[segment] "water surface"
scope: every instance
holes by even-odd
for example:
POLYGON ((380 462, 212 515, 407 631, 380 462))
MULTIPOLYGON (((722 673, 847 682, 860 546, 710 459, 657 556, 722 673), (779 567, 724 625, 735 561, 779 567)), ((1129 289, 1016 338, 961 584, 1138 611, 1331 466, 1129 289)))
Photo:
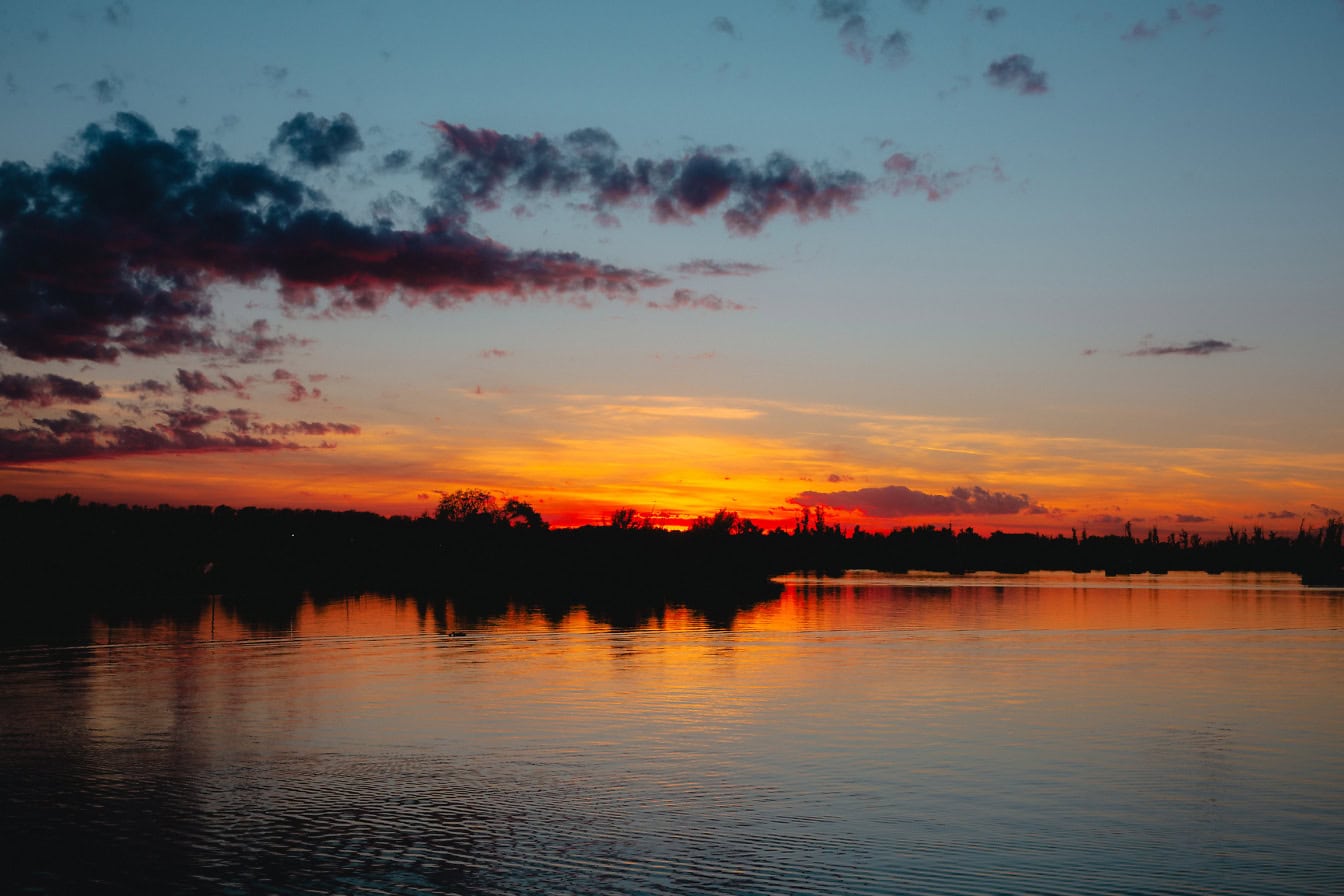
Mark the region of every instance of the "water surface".
POLYGON ((0 830, 16 858, 7 874, 18 892, 755 894, 966 893, 1344 893, 1344 594, 1302 589, 1291 576, 1176 575, 1123 578, 1054 573, 1026 576, 850 575, 840 579, 787 578, 781 598, 712 619, 675 607, 642 611, 616 625, 598 611, 506 605, 492 612, 369 595, 301 603, 259 619, 218 600, 165 620, 89 620, 80 644, 0 649, 0 830))

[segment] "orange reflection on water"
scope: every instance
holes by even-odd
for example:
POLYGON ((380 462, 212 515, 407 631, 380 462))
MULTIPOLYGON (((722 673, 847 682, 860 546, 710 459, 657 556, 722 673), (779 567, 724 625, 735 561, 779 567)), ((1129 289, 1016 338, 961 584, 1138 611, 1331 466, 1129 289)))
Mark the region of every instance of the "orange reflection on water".
POLYGON ((837 578, 787 577, 781 599, 738 614, 733 627, 745 630, 776 631, 910 629, 958 631, 1016 629, 1049 631, 1084 630, 1243 629, 1260 627, 1272 607, 1275 627, 1297 628, 1339 624, 1344 617, 1344 605, 1337 593, 1303 590, 1296 575, 1281 573, 1209 575, 1202 573, 1108 577, 1101 573, 1041 572, 1024 575, 978 574, 960 577, 934 573, 898 575, 856 572, 837 578))

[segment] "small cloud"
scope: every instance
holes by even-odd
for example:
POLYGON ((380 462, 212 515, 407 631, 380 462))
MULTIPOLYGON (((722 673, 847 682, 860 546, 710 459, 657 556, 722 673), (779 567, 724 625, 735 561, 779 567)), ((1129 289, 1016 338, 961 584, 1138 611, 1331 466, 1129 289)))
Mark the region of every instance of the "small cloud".
POLYGON ((1298 519, 1300 515, 1287 509, 1279 511, 1261 512, 1256 514, 1256 518, 1260 519, 1281 520, 1287 520, 1298 519))
POLYGON ((827 476, 827 482, 836 483, 848 481, 852 481, 853 477, 848 475, 832 473, 827 476))
POLYGON ((95 82, 90 86, 98 103, 107 104, 116 101, 121 95, 124 89, 124 81, 116 75, 110 75, 95 82))
POLYGON ((385 172, 391 172, 400 171, 410 167, 413 161, 413 155, 410 151, 403 149, 398 149, 385 154, 378 164, 378 170, 385 172))
POLYGON ((1188 0, 1183 7, 1169 7, 1163 20, 1151 24, 1145 20, 1138 20, 1121 38, 1130 41, 1142 41, 1154 39, 1164 32, 1190 21, 1202 22, 1206 25, 1205 35, 1211 34, 1215 29, 1214 22, 1222 13, 1222 5, 1215 3, 1199 3, 1194 0, 1188 0))
POLYGON ((1003 6, 982 7, 976 6, 971 12, 972 17, 980 19, 991 25, 995 24, 1003 19, 1007 15, 1007 11, 1003 6))
POLYGON ((492 348, 481 351, 480 354, 482 358, 491 359, 495 359, 507 357, 511 354, 509 351, 497 348, 492 348))
POLYGON ((713 19, 710 23, 711 30, 724 34, 735 39, 740 39, 740 35, 734 23, 726 17, 718 16, 713 19))
POLYGON ((170 392, 171 388, 168 384, 162 383, 153 379, 148 379, 131 384, 128 388, 132 391, 153 394, 166 394, 170 392))
POLYGON ((241 363, 254 363, 276 359, 286 348, 309 345, 311 340, 287 334, 273 334, 269 322, 264 319, 258 319, 244 329, 229 331, 227 340, 222 348, 222 353, 241 363))
POLYGON ((364 147, 357 126, 349 114, 341 113, 334 121, 317 117, 310 113, 300 113, 282 124, 271 144, 271 150, 283 147, 289 150, 297 164, 314 169, 335 166, 348 154, 364 147))
POLYGON ((1131 357, 1174 355, 1201 356, 1230 352, 1241 352, 1250 350, 1250 347, 1244 346, 1218 339, 1205 339, 1201 340, 1193 340, 1184 344, 1149 345, 1144 343, 1139 349, 1126 353, 1131 357))
POLYGON ((46 407, 58 402, 74 404, 89 404, 102 399, 102 390, 93 382, 84 383, 54 374, 31 376, 23 374, 0 374, 0 399, 12 405, 27 405, 46 407))
POLYGON ((1174 518, 1175 522, 1182 524, 1196 524, 1210 522, 1212 518, 1200 515, 1186 514, 1177 514, 1174 518))
POLYGON ((736 311, 748 310, 747 306, 725 299, 713 294, 700 294, 688 289, 677 289, 668 301, 660 303, 650 301, 646 303, 647 307, 660 310, 677 310, 690 308, 714 311, 721 311, 725 310, 736 311))
POLYGON ((904 0, 904 3, 908 8, 917 13, 924 13, 928 8, 930 0, 904 0))
POLYGON ((888 67, 895 68, 902 66, 907 62, 910 56, 909 41, 909 34, 903 31, 897 30, 890 33, 879 46, 878 53, 888 67))
POLYGON ((816 9, 817 16, 823 20, 829 21, 846 20, 864 11, 868 0, 817 0, 816 9))
POLYGON ((297 380, 291 380, 289 383, 289 393, 285 399, 290 402, 298 402, 310 399, 320 399, 322 394, 320 389, 314 389, 310 390, 297 380))
POLYGON ((131 9, 123 0, 113 0, 115 1, 104 8, 104 19, 107 24, 115 27, 129 25, 131 20, 131 9))
POLYGON ((1334 519, 1344 518, 1344 512, 1338 509, 1326 507, 1320 504, 1312 503, 1310 506, 1316 513, 1327 518, 1334 519))
POLYGON ((1097 349, 1093 348, 1087 348, 1081 351, 1081 356, 1091 356, 1097 354, 1097 349))
POLYGON ((265 65, 262 69, 263 75, 269 84, 278 87, 286 80, 289 72, 287 67, 272 65, 265 65))
POLYGON ((708 259, 698 259, 676 265, 673 269, 678 273, 695 276, 748 276, 768 271, 768 267, 746 262, 720 261, 708 259))
POLYGON ((1014 89, 1021 95, 1043 94, 1048 92, 1047 77, 1046 73, 1036 70, 1033 58, 1022 54, 1013 54, 990 64, 987 69, 984 76, 994 86, 1007 89, 1014 89))
POLYGON ((214 383, 202 370, 190 371, 180 368, 176 372, 176 379, 179 385, 188 393, 193 395, 222 390, 224 387, 214 383))

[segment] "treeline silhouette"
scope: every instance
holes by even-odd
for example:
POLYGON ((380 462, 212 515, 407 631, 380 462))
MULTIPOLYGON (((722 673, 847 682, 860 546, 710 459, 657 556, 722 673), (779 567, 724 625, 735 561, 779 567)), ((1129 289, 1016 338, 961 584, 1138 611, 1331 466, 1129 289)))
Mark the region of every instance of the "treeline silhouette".
POLYGON ((635 600, 673 600, 721 614, 779 592, 769 578, 788 572, 840 573, 847 569, 1020 573, 1035 570, 1105 571, 1114 575, 1175 570, 1293 572, 1310 585, 1344 586, 1344 522, 1337 519, 1284 536, 1255 527, 1212 540, 1184 532, 1105 535, 980 534, 971 528, 916 526, 879 533, 828 524, 823 511, 804 509, 792 528, 767 531, 727 510, 696 520, 685 532, 660 528, 627 507, 614 511, 607 525, 553 529, 524 501, 497 502, 487 491, 468 489, 445 495, 433 515, 385 517, 369 512, 161 505, 155 508, 82 502, 74 495, 30 501, 0 495, 0 531, 4 531, 7 603, 32 606, 48 599, 129 607, 194 594, 215 594, 263 605, 284 595, 377 592, 465 602, 529 595, 531 602, 558 606, 579 602, 617 612, 635 600))

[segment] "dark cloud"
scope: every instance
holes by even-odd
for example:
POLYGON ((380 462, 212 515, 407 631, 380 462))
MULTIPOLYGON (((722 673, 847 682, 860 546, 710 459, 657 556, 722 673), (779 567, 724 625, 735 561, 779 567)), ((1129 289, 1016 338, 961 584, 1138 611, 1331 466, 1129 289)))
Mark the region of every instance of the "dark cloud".
POLYGON ((740 38, 739 33, 733 22, 727 18, 722 16, 717 16, 711 21, 709 27, 713 30, 733 38, 740 38))
POLYGON ((1283 510, 1279 511, 1261 512, 1256 514, 1256 518, 1262 519, 1281 520, 1286 520, 1297 519, 1301 515, 1289 510, 1283 510))
POLYGON ((1206 35, 1214 30, 1214 21, 1222 14, 1222 7, 1216 3, 1199 3, 1194 0, 1188 0, 1183 7, 1169 7, 1163 19, 1151 24, 1145 20, 1139 20, 1121 38, 1133 41, 1154 39, 1164 32, 1187 22, 1203 22, 1206 26, 1206 35))
POLYGON ((1048 92, 1047 77, 1046 73, 1035 70, 1033 58, 1022 54, 1013 54, 990 64, 985 73, 985 77, 993 86, 1017 90, 1021 95, 1042 94, 1048 92))
MULTIPOLYGON (((377 309, 391 298, 449 308, 485 295, 512 300, 544 295, 635 297, 640 289, 666 282, 654 274, 605 265, 569 252, 517 252, 440 219, 418 232, 358 223, 328 208, 302 184, 259 163, 234 162, 203 151, 196 131, 183 128, 165 140, 139 116, 120 112, 110 127, 90 125, 79 134, 79 156, 56 158, 43 169, 9 161, 0 165, 0 343, 11 353, 30 360, 74 359, 110 363, 123 352, 151 358, 189 351, 253 358, 284 346, 257 325, 242 337, 214 332, 211 288, 217 283, 277 283, 287 309, 312 313, 361 313, 377 309)), ((799 204, 800 213, 822 207, 818 198, 799 204)))
POLYGON ((1174 518, 1175 522, 1182 524, 1196 524, 1210 522, 1213 518, 1192 514, 1177 514, 1174 518))
POLYGON ((153 379, 147 379, 129 385, 130 390, 143 393, 164 394, 171 392, 171 386, 153 379))
POLYGON ((124 89, 124 81, 116 75, 109 76, 95 81, 91 86, 95 98, 99 103, 108 104, 116 101, 121 95, 124 89))
POLYGON ((360 427, 345 423, 297 421, 289 424, 264 424, 259 427, 263 434, 280 436, 301 435, 315 436, 332 435, 356 435, 360 433, 360 427))
POLYGON ((1320 515, 1332 519, 1338 519, 1344 517, 1344 511, 1314 503, 1311 503, 1311 508, 1320 515))
POLYGON ((993 6, 991 7, 975 7, 972 11, 972 16, 981 19, 990 24, 995 24, 1007 16, 1007 10, 1001 6, 993 6))
POLYGON ((409 150, 399 149, 385 154, 378 164, 378 170, 385 172, 393 172, 407 169, 413 163, 413 155, 409 150))
POLYGON ((688 275, 709 276, 747 276, 768 271, 768 267, 744 262, 718 261, 707 259, 698 259, 689 262, 685 262, 675 266, 674 270, 679 273, 688 275))
POLYGON ((95 414, 70 409, 64 417, 35 419, 32 426, 0 430, 0 463, 23 463, 142 454, 228 451, 295 450, 310 447, 288 439, 299 436, 359 435, 360 427, 351 424, 330 422, 261 423, 255 413, 241 409, 223 411, 213 407, 191 405, 159 411, 162 422, 149 427, 105 423, 95 414))
POLYGON ((775 215, 789 212, 801 221, 827 217, 837 211, 852 209, 864 196, 868 184, 862 176, 852 171, 833 172, 822 166, 805 166, 778 152, 759 163, 729 156, 723 151, 702 147, 679 159, 619 159, 615 140, 604 130, 589 128, 573 132, 557 142, 541 135, 513 136, 441 122, 436 125, 442 139, 440 150, 422 162, 421 171, 435 184, 436 216, 459 227, 474 209, 496 209, 505 190, 533 196, 588 192, 587 207, 600 217, 617 207, 646 203, 658 222, 687 221, 722 206, 725 225, 736 234, 756 234, 775 215))
POLYGON ((677 289, 669 300, 661 303, 651 301, 646 303, 648 308, 662 310, 697 309, 715 311, 729 310, 734 311, 747 310, 747 306, 725 299, 713 294, 700 294, 688 289, 677 289))
POLYGON ((849 491, 822 492, 806 491, 787 499, 788 503, 804 506, 822 506, 838 510, 857 511, 867 516, 888 518, 910 516, 951 515, 1009 515, 1021 513, 1042 514, 1049 511, 1030 499, 1026 494, 1012 494, 1004 492, 991 492, 981 487, 955 488, 947 495, 930 494, 902 486, 891 485, 883 487, 872 487, 849 491))
POLYGON ((1132 357, 1172 355, 1203 356, 1220 353, 1249 351, 1249 347, 1217 339, 1204 339, 1202 340, 1193 340, 1182 345, 1175 344, 1157 345, 1144 345, 1139 349, 1126 353, 1132 357))
POLYGON ((31 376, 20 374, 0 374, 0 398, 12 404, 23 404, 46 407, 59 402, 74 404, 89 404, 102 399, 102 390, 93 382, 84 383, 54 374, 31 376))
POLYGON ((272 86, 279 86, 285 81, 288 75, 288 70, 286 67, 273 65, 265 65, 262 70, 263 75, 272 86))
POLYGON ((176 381, 183 390, 189 394, 201 394, 226 388, 210 380, 206 374, 199 370, 191 371, 179 368, 176 374, 176 381))
POLYGON ((315 169, 336 166, 347 155, 363 148, 363 142, 356 124, 348 114, 342 112, 334 121, 317 117, 310 113, 300 113, 281 125, 271 143, 272 151, 282 147, 288 149, 297 164, 315 169))

